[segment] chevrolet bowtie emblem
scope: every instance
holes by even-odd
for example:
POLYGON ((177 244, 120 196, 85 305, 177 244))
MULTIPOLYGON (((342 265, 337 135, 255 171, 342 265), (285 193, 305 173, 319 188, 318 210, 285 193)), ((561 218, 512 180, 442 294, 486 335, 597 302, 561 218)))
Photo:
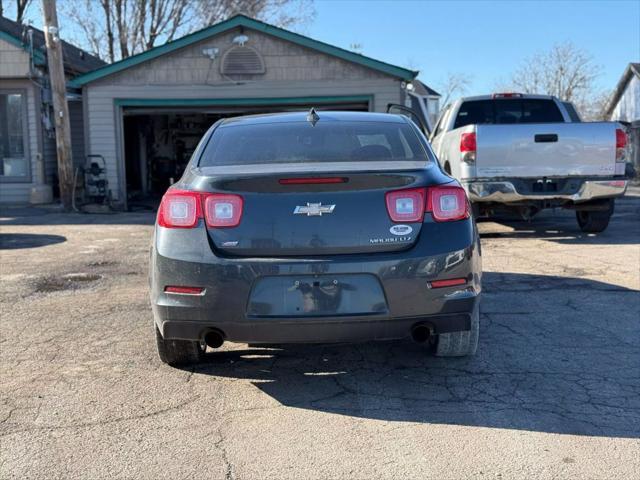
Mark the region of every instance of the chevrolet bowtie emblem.
POLYGON ((324 214, 329 214, 333 212, 335 208, 335 205, 324 205, 324 206, 320 203, 307 203, 306 206, 296 206, 293 213, 298 214, 310 216, 321 216, 324 214))

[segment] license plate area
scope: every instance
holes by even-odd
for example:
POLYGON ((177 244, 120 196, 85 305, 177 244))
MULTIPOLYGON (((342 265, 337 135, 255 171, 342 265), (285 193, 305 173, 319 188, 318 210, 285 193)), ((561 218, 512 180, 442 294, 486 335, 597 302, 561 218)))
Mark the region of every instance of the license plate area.
POLYGON ((306 317, 368 315, 383 314, 388 311, 386 300, 380 282, 376 276, 367 274, 340 274, 336 275, 326 275, 268 276, 257 279, 253 286, 247 308, 247 317, 306 317))

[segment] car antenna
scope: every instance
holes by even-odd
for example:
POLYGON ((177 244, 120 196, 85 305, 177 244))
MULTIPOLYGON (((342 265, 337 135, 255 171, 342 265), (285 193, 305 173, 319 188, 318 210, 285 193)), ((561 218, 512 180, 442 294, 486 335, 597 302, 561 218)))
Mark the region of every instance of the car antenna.
POLYGON ((316 111, 314 107, 311 107, 311 108, 306 118, 308 122, 309 122, 314 126, 320 119, 320 118, 316 111))

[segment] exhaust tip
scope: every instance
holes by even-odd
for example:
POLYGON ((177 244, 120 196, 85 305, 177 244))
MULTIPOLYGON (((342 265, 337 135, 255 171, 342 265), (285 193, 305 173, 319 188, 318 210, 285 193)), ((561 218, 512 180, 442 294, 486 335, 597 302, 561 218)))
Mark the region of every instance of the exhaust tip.
POLYGON ((419 324, 412 327, 411 332, 411 336, 413 341, 417 343, 424 343, 428 341, 431 335, 431 329, 427 325, 423 324, 419 324))
POLYGON ((224 342, 224 336, 222 332, 215 330, 209 330, 204 336, 204 341, 208 347, 215 348, 219 348, 224 342))

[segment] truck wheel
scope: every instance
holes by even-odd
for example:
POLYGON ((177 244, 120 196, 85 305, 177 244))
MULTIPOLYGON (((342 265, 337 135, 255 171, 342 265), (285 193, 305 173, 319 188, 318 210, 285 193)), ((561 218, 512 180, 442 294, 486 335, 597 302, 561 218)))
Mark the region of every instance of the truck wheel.
POLYGON ((183 340, 169 339, 164 339, 158 329, 154 324, 158 354, 161 361, 171 366, 185 366, 198 363, 204 358, 205 349, 200 342, 183 340))
POLYGON ((436 356, 445 357, 453 357, 470 356, 475 355, 477 348, 479 336, 479 324, 480 317, 479 304, 475 308, 471 318, 471 329, 467 331, 439 334, 435 340, 435 348, 434 352, 436 356))
POLYGON ((576 219, 581 230, 586 233, 598 233, 602 232, 607 228, 614 210, 614 200, 609 201, 609 207, 607 210, 597 211, 576 211, 576 219))

